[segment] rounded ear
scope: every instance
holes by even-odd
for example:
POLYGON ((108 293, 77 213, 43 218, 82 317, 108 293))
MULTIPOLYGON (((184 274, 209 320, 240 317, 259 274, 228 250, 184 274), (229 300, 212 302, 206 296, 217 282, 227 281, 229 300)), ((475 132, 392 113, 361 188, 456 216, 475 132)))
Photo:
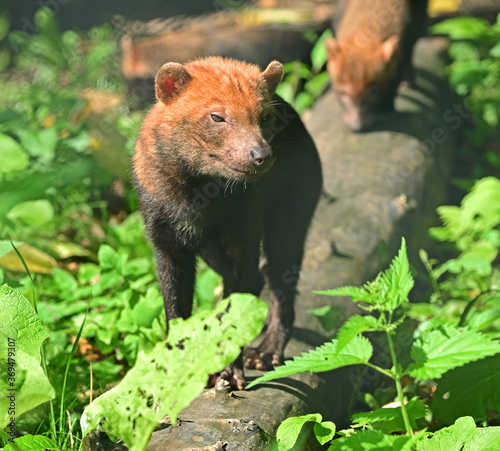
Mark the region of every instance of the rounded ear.
POLYGON ((269 93, 273 94, 281 81, 282 80, 284 71, 283 66, 280 62, 276 61, 272 61, 262 73, 268 88, 269 93))
POLYGON ((399 45, 399 37, 395 35, 394 35, 385 40, 381 45, 381 51, 382 57, 385 62, 389 61, 391 59, 398 49, 399 45))
POLYGON ((163 65, 158 72, 155 79, 155 90, 157 99, 167 104, 177 97, 189 84, 191 82, 192 78, 185 68, 182 64, 170 62, 163 65))
POLYGON ((338 42, 335 38, 332 37, 325 40, 325 44, 329 59, 335 59, 340 50, 340 46, 338 42))

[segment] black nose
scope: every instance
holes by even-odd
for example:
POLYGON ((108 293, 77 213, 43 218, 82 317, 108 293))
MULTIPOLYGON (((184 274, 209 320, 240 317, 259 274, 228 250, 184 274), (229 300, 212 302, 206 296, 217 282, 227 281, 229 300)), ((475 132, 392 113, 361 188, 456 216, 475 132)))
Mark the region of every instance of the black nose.
POLYGON ((249 152, 249 160, 254 167, 260 167, 265 166, 265 163, 271 163, 273 160, 272 150, 268 147, 254 147, 249 152))

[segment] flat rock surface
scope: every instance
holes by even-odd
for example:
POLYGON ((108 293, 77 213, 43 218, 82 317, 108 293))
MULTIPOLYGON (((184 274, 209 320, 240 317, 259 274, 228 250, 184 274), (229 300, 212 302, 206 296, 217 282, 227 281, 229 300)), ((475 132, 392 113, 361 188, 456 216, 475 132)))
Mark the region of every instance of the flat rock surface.
MULTIPOLYGON (((444 202, 460 120, 454 109, 458 101, 450 93, 444 79, 446 40, 441 38, 426 38, 419 41, 415 52, 416 70, 415 89, 402 88, 397 99, 397 113, 388 118, 379 131, 353 135, 342 123, 339 105, 332 91, 328 91, 305 116, 306 125, 317 144, 323 164, 325 196, 321 199, 309 234, 297 300, 294 336, 287 348, 287 356, 297 355, 325 341, 327 333, 307 310, 330 304, 340 306, 343 321, 356 310, 351 300, 314 295, 312 290, 321 290, 348 285, 359 285, 374 276, 391 259, 404 236, 408 242, 411 262, 416 263, 416 251, 425 245, 427 227, 436 223, 435 208, 444 202), (386 249, 386 258, 380 261, 379 249, 386 249)), ((180 414, 181 424, 176 427, 169 426, 153 434, 147 450, 267 450, 280 422, 291 415, 319 412, 340 426, 348 424, 346 413, 354 388, 353 380, 348 368, 323 375, 303 374, 258 386, 248 391, 228 393, 224 390, 207 390, 180 414)), ((247 377, 250 381, 261 373, 257 371, 246 371, 247 377)), ((302 443, 296 447, 301 450, 314 449, 312 444, 302 443)))

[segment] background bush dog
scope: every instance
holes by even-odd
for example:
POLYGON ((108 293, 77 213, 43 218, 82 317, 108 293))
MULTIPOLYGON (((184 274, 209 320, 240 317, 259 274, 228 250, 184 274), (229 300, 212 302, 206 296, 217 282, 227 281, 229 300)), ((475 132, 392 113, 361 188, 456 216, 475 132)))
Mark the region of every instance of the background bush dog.
MULTIPOLYGON (((144 120, 133 159, 135 182, 146 227, 155 249, 159 276, 167 318, 187 317, 191 314, 195 273, 195 255, 199 255, 224 278, 224 296, 234 292, 247 292, 259 295, 265 281, 259 270, 261 249, 266 261, 266 275, 272 297, 268 323, 262 342, 257 348, 247 348, 242 357, 246 368, 269 369, 283 362, 283 350, 290 336, 294 315, 293 305, 307 230, 320 194, 322 183, 321 166, 315 145, 295 111, 287 104, 273 94, 283 75, 283 65, 273 60, 263 72, 257 66, 229 59, 210 57, 185 64, 167 63, 158 72, 156 78, 156 96, 158 100, 144 120)), ((218 377, 229 380, 233 386, 242 389, 245 383, 241 366, 233 365, 224 370, 218 377)))
POLYGON ((369 127, 379 115, 393 110, 396 91, 401 81, 405 78, 411 83, 411 68, 413 48, 426 23, 428 0, 337 0, 335 11, 334 29, 336 37, 326 41, 328 56, 327 66, 335 90, 344 109, 343 120, 354 132, 369 127))

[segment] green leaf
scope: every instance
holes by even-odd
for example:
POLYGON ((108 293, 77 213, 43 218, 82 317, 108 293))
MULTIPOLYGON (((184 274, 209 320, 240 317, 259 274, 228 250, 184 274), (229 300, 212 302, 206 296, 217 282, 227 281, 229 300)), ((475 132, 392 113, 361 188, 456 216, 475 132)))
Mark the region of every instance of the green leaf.
POLYGON ((500 352, 500 343, 479 332, 472 331, 467 328, 459 329, 447 324, 439 326, 436 330, 423 330, 413 345, 411 355, 414 362, 408 368, 408 374, 413 377, 421 379, 427 378, 431 379, 439 377, 449 370, 500 352))
POLYGON ((433 34, 447 34, 450 38, 455 40, 468 39, 474 39, 491 35, 491 27, 487 20, 468 16, 466 17, 459 17, 446 20, 439 23, 431 27, 430 29, 433 34))
POLYGON ((205 268, 201 272, 197 274, 195 289, 195 298, 196 302, 202 309, 213 308, 216 300, 215 289, 221 285, 222 281, 222 277, 209 267, 205 265, 205 268))
POLYGON ((476 182, 472 189, 463 199, 460 207, 452 206, 441 206, 437 210, 444 227, 430 229, 430 234, 439 239, 457 242, 458 247, 462 252, 471 244, 474 239, 479 238, 486 234, 500 224, 500 180, 494 177, 486 177, 476 182))
POLYGON ((327 28, 320 37, 312 49, 311 54, 312 70, 316 73, 320 71, 326 63, 328 59, 325 43, 325 40, 333 36, 332 30, 327 28))
POLYGON ((0 181, 2 178, 3 174, 7 174, 21 171, 27 167, 29 163, 29 158, 25 151, 18 142, 9 136, 2 133, 0 133, 0 160, 2 163, 0 166, 0 181))
POLYGON ((48 223, 54 219, 54 209, 52 205, 48 200, 40 199, 41 200, 28 201, 18 204, 9 211, 7 218, 13 221, 19 220, 30 226, 39 226, 48 223))
POLYGON ((156 287, 150 287, 145 295, 140 297, 139 300, 132 310, 132 316, 135 323, 141 327, 150 328, 154 319, 158 317, 163 311, 163 298, 156 287))
POLYGON ((463 451, 475 451, 479 450, 484 451, 497 451, 500 446, 500 427, 497 426, 495 427, 477 428, 473 433, 472 438, 466 442, 463 451))
POLYGON ((338 344, 338 349, 340 350, 356 336, 364 332, 377 330, 378 326, 378 322, 376 318, 368 315, 364 316, 358 315, 353 315, 342 325, 337 334, 338 344))
POLYGON ((53 128, 39 130, 35 133, 28 131, 23 131, 20 136, 22 145, 32 156, 40 158, 43 162, 48 163, 52 161, 55 155, 57 144, 59 140, 58 132, 53 128))
POLYGON ((44 436, 38 435, 34 436, 29 434, 24 436, 16 438, 15 441, 16 449, 10 442, 2 451, 19 451, 17 450, 26 451, 50 451, 54 450, 58 451, 59 447, 53 441, 48 438, 44 436))
MULTIPOLYGON (((390 434, 397 431, 405 431, 405 426, 400 406, 396 408, 382 408, 369 412, 357 413, 352 416, 352 421, 359 426, 371 425, 372 428, 379 430, 387 434, 390 434)), ((412 428, 416 430, 417 426, 415 420, 422 418, 426 415, 426 409, 424 403, 417 398, 413 398, 406 406, 412 428)))
MULTIPOLYGON (((90 158, 80 159, 76 162, 72 162, 59 166, 57 171, 52 171, 48 173, 35 173, 31 171, 27 173, 24 172, 16 174, 8 181, 0 182, 0 218, 6 214, 11 208, 18 204, 27 200, 39 199, 42 193, 51 188, 62 183, 72 183, 85 177, 90 175, 95 172, 95 163, 90 158)), ((1 179, 1 169, 0 171, 0 181, 1 179)))
POLYGON ((307 310, 307 313, 312 315, 316 317, 325 331, 330 332, 339 326, 341 319, 341 309, 335 306, 327 305, 319 308, 307 310))
POLYGON ((332 440, 335 434, 336 426, 333 422, 329 421, 325 421, 323 422, 314 424, 313 430, 316 438, 321 445, 325 444, 332 440))
POLYGON ((409 446, 412 440, 409 436, 397 436, 384 434, 382 431, 372 430, 360 430, 362 431, 357 431, 351 435, 334 440, 328 451, 364 451, 368 450, 387 451, 397 451, 410 450, 409 446))
POLYGON ((407 254, 405 238, 402 238, 402 244, 397 256, 393 260, 388 270, 382 273, 381 280, 383 287, 383 293, 381 301, 381 304, 386 303, 391 311, 393 311, 403 302, 408 300, 408 295, 414 284, 413 278, 411 275, 407 254))
POLYGON ((111 246, 104 244, 100 246, 98 253, 98 258, 101 269, 106 270, 113 269, 117 269, 118 263, 119 265, 120 258, 119 254, 111 246))
POLYGON ((293 448, 304 424, 308 422, 313 422, 315 435, 320 444, 322 445, 332 440, 335 433, 335 425, 331 422, 322 422, 322 416, 319 414, 309 414, 302 416, 288 418, 282 422, 277 431, 276 436, 279 451, 285 451, 293 448))
POLYGON ((451 426, 441 429, 435 433, 430 438, 426 438, 417 442, 417 451, 498 451, 500 442, 500 427, 477 428, 475 423, 472 417, 461 417, 451 426))
POLYGON ((372 344, 363 336, 356 336, 341 349, 338 349, 338 340, 334 340, 323 345, 300 356, 295 356, 292 361, 285 361, 285 364, 276 368, 250 383, 246 388, 250 388, 259 383, 265 382, 305 371, 316 372, 330 371, 342 367, 350 365, 367 363, 371 357, 373 352, 372 344))
POLYGON ((106 431, 123 439, 131 451, 144 449, 151 434, 160 419, 168 415, 172 424, 175 424, 179 412, 190 404, 204 389, 209 374, 216 373, 235 360, 241 352, 241 347, 247 344, 257 336, 262 328, 267 314, 267 305, 250 294, 234 294, 218 304, 214 310, 201 312, 185 320, 179 319, 171 321, 169 336, 166 343, 158 343, 151 352, 140 352, 135 365, 126 375, 120 384, 98 398, 85 409, 82 419, 82 428, 87 431, 98 426, 106 431))
POLYGON ((322 421, 322 416, 319 414, 310 414, 302 416, 296 417, 291 417, 284 420, 279 427, 276 433, 276 437, 279 451, 285 451, 290 449, 294 446, 303 426, 307 422, 315 422, 317 423, 322 421))
POLYGON ((480 59, 480 54, 479 50, 477 46, 470 42, 464 41, 457 42, 452 42, 448 49, 448 53, 452 60, 462 60, 466 61, 468 60, 472 60, 476 61, 480 59))
POLYGON ((42 343, 49 335, 41 323, 29 301, 19 293, 5 284, 0 289, 0 310, 1 314, 0 329, 0 361, 9 364, 9 368, 3 363, 0 372, 0 391, 4 394, 0 399, 0 429, 4 428, 10 421, 10 417, 16 417, 55 397, 55 392, 40 365, 40 347, 42 343), (15 415, 10 411, 11 397, 15 405, 15 415), (6 345, 12 344, 11 349, 6 345))
POLYGON ((397 255, 393 260, 390 266, 385 272, 381 273, 372 281, 365 284, 363 288, 349 286, 331 290, 315 292, 318 294, 322 294, 334 296, 350 296, 354 302, 361 301, 373 306, 378 310, 386 310, 393 311, 403 302, 408 300, 408 295, 414 284, 414 282, 410 272, 406 249, 406 243, 403 237, 401 247, 397 255))
POLYGON ((459 416, 470 415, 477 422, 485 421, 488 416, 488 408, 492 411, 498 410, 500 403, 500 355, 497 354, 449 371, 439 379, 437 389, 433 397, 431 405, 433 417, 447 424, 452 424, 459 416))

